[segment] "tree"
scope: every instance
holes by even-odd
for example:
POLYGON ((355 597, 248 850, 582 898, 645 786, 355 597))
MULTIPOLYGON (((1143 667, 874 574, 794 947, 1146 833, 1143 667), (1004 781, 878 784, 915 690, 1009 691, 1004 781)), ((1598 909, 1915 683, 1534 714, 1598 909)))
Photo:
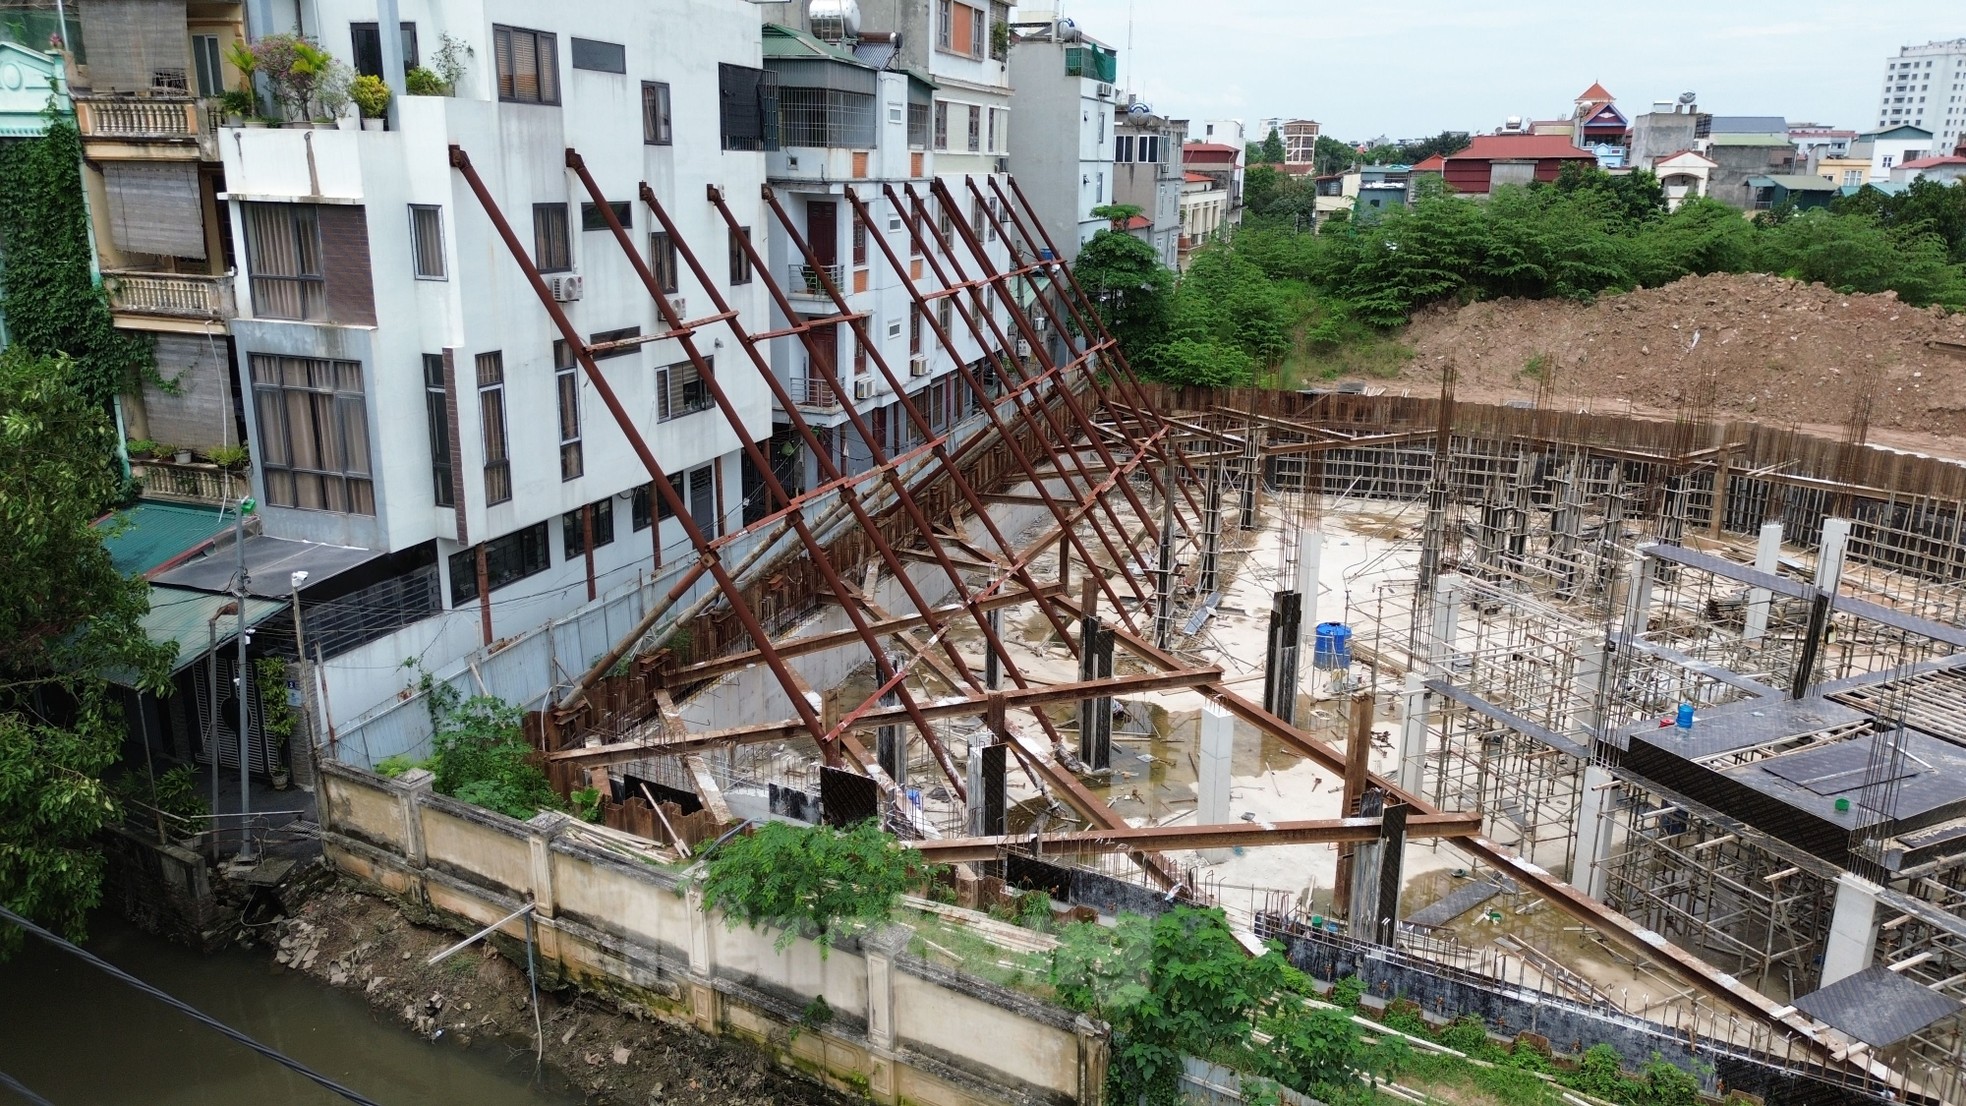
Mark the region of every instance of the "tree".
POLYGON ((1966 303, 1966 274, 1948 260, 1946 244, 1935 234, 1896 235, 1869 214, 1840 215, 1818 209, 1802 213, 1762 229, 1751 258, 1755 268, 1810 282, 1819 281, 1842 292, 1874 293, 1890 290, 1914 305, 1942 304, 1956 306, 1966 303))
POLYGON ((1313 157, 1315 174, 1326 175, 1342 172, 1351 167, 1358 159, 1358 152, 1352 145, 1332 137, 1320 135, 1315 144, 1313 157))
POLYGON ((457 693, 447 685, 431 684, 427 692, 436 724, 433 739, 434 788, 440 793, 520 819, 529 819, 543 809, 560 809, 564 805, 533 758, 534 749, 523 735, 520 709, 492 696, 478 696, 456 703, 457 693))
POLYGON ((717 847, 707 863, 703 886, 705 903, 725 912, 732 929, 739 925, 781 927, 775 944, 781 951, 800 935, 814 938, 824 951, 846 925, 885 922, 903 892, 932 878, 939 871, 916 850, 905 847, 871 817, 844 831, 827 826, 800 826, 770 821, 717 847))
POLYGON ((1287 151, 1278 129, 1272 127, 1260 146, 1260 162, 1267 164, 1281 165, 1287 160, 1287 151))
POLYGON ((1131 219, 1142 214, 1143 208, 1138 205, 1114 203, 1095 207, 1090 211, 1093 216, 1108 219, 1112 230, 1125 232, 1127 224, 1131 219))
MULTIPOLYGON (((76 939, 89 912, 99 900, 103 860, 90 843, 117 810, 100 777, 115 760, 122 734, 101 674, 118 671, 153 691, 165 689, 171 652, 149 643, 139 623, 148 608, 148 586, 116 571, 94 522, 112 507, 120 477, 108 464, 115 433, 106 414, 78 384, 79 366, 69 359, 36 357, 18 346, 0 355, 0 903, 76 939)), ((18 947, 20 931, 0 925, 0 957, 18 947)))
POLYGON ((1169 317, 1169 300, 1174 284, 1173 274, 1160 262, 1151 245, 1127 233, 1104 228, 1082 247, 1073 269, 1087 296, 1092 300, 1131 364, 1150 371, 1154 349, 1163 341, 1169 317))

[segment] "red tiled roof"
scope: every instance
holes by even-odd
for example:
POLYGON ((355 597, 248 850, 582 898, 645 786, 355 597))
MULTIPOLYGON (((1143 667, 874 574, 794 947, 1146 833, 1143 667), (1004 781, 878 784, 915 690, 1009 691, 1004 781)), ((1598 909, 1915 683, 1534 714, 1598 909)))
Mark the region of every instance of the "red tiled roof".
POLYGON ((1560 135, 1485 135, 1474 137, 1469 148, 1449 156, 1449 160, 1493 160, 1567 158, 1595 160, 1595 155, 1574 145, 1570 138, 1560 135))
POLYGON ((1952 155, 1930 156, 1901 163, 1896 168, 1905 169, 1922 169, 1950 165, 1966 165, 1966 156, 1952 155))
POLYGON ((1153 226, 1153 220, 1143 215, 1133 215, 1126 221, 1126 230, 1135 230, 1148 229, 1153 226))
POLYGON ((1226 144, 1200 142, 1202 143, 1188 143, 1183 148, 1185 152, 1195 152, 1200 151, 1237 153, 1241 152, 1237 147, 1226 144))
POLYGON ((1183 161, 1198 164, 1223 165, 1233 165, 1241 152, 1229 147, 1210 144, 1208 145, 1191 145, 1183 149, 1183 161))
POLYGON ((1438 172, 1444 170, 1445 160, 1442 155, 1434 154, 1411 166, 1412 172, 1438 172))
POLYGON ((1599 83, 1595 82, 1575 99, 1581 102, 1607 102, 1615 100, 1614 96, 1599 83))

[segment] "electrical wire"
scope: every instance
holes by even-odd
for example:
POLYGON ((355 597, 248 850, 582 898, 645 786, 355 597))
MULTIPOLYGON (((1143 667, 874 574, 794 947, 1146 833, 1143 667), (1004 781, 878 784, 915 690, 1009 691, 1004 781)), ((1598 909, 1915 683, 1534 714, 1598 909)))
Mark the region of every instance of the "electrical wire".
POLYGON ((35 1093, 26 1087, 16 1079, 4 1071, 0 1071, 0 1087, 9 1091, 31 1106, 55 1106, 51 1101, 35 1093))
MULTIPOLYGON (((298 1074, 346 1100, 366 1106, 380 1106, 380 1104, 310 1068, 123 970, 1 905, 0 918, 47 942, 268 1059, 298 1074)), ((9 1089, 28 1097, 30 1102, 45 1103, 9 1080, 9 1089)))

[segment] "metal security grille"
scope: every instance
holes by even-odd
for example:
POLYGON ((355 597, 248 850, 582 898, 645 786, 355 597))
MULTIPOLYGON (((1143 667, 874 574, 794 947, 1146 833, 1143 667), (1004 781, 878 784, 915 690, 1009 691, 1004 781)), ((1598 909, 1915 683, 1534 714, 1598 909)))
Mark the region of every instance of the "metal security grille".
POLYGON ((317 654, 329 660, 441 610, 438 568, 427 565, 404 575, 390 578, 339 598, 318 604, 303 604, 304 643, 311 659, 317 654))
POLYGON ((187 65, 191 52, 185 0, 91 0, 80 8, 83 36, 89 45, 90 82, 95 91, 148 91, 160 88, 183 93, 188 87, 187 65))
POLYGON ((789 87, 779 90, 780 139, 783 145, 867 149, 875 146, 876 128, 875 96, 832 89, 789 87))
POLYGON ((197 167, 189 163, 105 164, 102 168, 113 241, 122 251, 202 260, 206 256, 197 167))

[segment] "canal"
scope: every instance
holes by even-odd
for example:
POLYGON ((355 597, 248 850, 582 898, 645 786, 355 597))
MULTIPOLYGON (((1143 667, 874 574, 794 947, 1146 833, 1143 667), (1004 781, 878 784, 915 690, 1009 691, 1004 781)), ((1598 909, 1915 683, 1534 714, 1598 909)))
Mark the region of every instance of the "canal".
MULTIPOLYGON (((428 1042, 371 1011, 364 999, 279 966, 265 952, 233 949, 206 956, 147 935, 105 910, 92 919, 90 949, 104 959, 384 1106, 571 1106, 584 1098, 556 1079, 535 1079, 532 1053, 482 1041, 467 1050, 448 1041, 428 1042)), ((331 1106, 345 1100, 213 1031, 74 957, 29 936, 21 952, 0 966, 0 1069, 55 1106, 274 1106, 331 1106)), ((0 1105, 22 1101, 0 1088, 0 1105)))

